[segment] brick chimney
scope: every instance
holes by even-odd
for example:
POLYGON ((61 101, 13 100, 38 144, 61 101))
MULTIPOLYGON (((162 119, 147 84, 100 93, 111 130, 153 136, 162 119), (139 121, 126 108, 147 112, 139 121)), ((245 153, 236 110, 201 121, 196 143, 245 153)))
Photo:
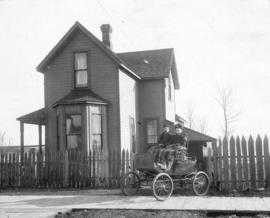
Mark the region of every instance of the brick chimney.
POLYGON ((109 24, 102 24, 100 28, 102 33, 102 41, 108 48, 112 49, 111 37, 112 29, 111 25, 109 24))

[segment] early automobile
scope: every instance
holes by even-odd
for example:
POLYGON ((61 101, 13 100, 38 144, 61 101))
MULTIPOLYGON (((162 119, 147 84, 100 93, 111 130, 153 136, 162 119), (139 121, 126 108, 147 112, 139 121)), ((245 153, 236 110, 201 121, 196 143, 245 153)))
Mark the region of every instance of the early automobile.
POLYGON ((140 188, 151 187, 154 196, 158 201, 163 201, 170 197, 174 189, 174 187, 178 186, 182 187, 184 183, 185 184, 191 184, 193 190, 195 194, 199 196, 206 195, 209 189, 209 178, 207 174, 202 171, 198 171, 197 166, 197 160, 190 159, 187 155, 187 149, 182 147, 178 149, 175 154, 174 162, 170 170, 159 169, 155 163, 154 157, 153 153, 149 152, 144 153, 135 155, 135 166, 134 170, 127 173, 122 177, 120 182, 122 191, 125 195, 134 195, 140 188))

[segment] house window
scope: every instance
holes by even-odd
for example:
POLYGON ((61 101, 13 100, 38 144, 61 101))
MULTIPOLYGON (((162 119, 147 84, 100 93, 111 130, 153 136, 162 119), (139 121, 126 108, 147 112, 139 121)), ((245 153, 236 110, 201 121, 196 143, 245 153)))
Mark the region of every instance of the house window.
POLYGON ((134 153, 136 152, 135 145, 135 121, 134 117, 130 117, 129 119, 130 127, 130 144, 131 148, 130 148, 131 150, 130 151, 134 153))
POLYGON ((171 82, 171 78, 169 75, 168 80, 168 99, 171 100, 172 98, 172 93, 171 82))
POLYGON ((56 126, 57 130, 57 151, 59 151, 60 147, 60 117, 61 116, 57 115, 56 120, 56 124, 57 128, 56 126))
POLYGON ((92 118, 91 122, 92 130, 92 136, 91 138, 92 142, 93 150, 100 151, 103 149, 102 140, 102 116, 101 112, 100 107, 93 107, 91 108, 92 112, 92 118))
POLYGON ((148 144, 152 144, 157 143, 158 138, 157 127, 157 120, 155 119, 150 119, 152 120, 147 120, 146 125, 146 130, 147 142, 148 144))
POLYGON ((87 52, 81 52, 79 53, 75 53, 74 56, 74 64, 75 82, 75 87, 78 88, 83 87, 87 87, 88 83, 88 74, 87 57, 87 52))
POLYGON ((77 149, 81 150, 82 148, 82 128, 81 115, 77 115, 67 115, 66 118, 66 127, 67 145, 67 149, 77 149))

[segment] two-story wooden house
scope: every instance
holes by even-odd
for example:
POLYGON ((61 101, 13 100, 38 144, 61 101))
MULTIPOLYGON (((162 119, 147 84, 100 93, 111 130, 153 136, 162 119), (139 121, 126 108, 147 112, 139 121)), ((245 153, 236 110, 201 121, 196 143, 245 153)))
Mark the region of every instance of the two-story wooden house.
POLYGON ((36 124, 40 125, 40 145, 41 143, 41 126, 45 124, 45 148, 51 151, 73 149, 84 151, 96 149, 107 151, 120 151, 124 148, 134 152, 144 151, 147 144, 156 143, 163 124, 166 122, 172 125, 175 123, 175 90, 180 88, 173 48, 166 49, 130 52, 126 53, 115 53, 111 48, 111 38, 112 28, 108 23, 101 26, 102 42, 77 21, 71 28, 38 66, 36 70, 44 75, 45 107, 24 116, 17 118, 21 123, 21 144, 24 145, 23 128, 24 123, 36 124))

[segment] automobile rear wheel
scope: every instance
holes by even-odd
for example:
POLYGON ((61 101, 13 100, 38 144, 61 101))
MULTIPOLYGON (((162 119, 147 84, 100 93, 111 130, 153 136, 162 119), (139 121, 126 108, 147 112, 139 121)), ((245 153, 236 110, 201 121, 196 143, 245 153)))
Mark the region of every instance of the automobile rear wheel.
POLYGON ((120 181, 120 184, 122 192, 124 195, 129 196, 133 195, 137 193, 140 187, 140 178, 138 174, 134 172, 130 172, 123 175, 123 176, 120 181))

